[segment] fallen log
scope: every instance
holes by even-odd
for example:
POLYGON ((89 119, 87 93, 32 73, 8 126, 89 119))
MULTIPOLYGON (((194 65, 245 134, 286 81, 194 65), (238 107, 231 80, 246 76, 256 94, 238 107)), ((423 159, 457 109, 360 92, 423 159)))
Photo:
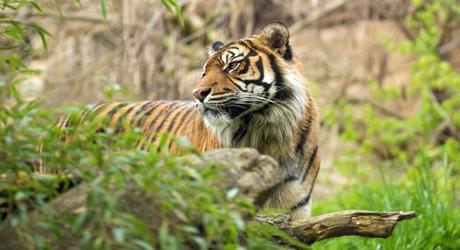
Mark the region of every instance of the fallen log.
POLYGON ((401 212, 384 212, 353 210, 349 210, 321 215, 298 221, 290 222, 287 215, 280 215, 276 217, 270 216, 256 216, 255 221, 278 227, 290 235, 295 237, 304 243, 311 244, 317 241, 337 237, 349 235, 355 235, 369 237, 387 238, 391 236, 394 228, 398 222, 416 217, 415 211, 401 212))

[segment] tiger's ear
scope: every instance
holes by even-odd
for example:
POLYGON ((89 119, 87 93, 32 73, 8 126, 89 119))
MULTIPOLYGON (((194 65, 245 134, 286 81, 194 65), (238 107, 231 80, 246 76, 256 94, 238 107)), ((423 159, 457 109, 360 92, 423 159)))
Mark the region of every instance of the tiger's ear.
POLYGON ((274 51, 281 55, 285 60, 292 60, 292 53, 291 48, 289 44, 289 39, 290 35, 288 29, 284 23, 280 22, 273 22, 264 27, 259 35, 266 45, 270 47, 274 51))
POLYGON ((209 48, 208 46, 208 57, 212 56, 215 52, 224 46, 223 42, 217 41, 213 43, 212 44, 209 48))

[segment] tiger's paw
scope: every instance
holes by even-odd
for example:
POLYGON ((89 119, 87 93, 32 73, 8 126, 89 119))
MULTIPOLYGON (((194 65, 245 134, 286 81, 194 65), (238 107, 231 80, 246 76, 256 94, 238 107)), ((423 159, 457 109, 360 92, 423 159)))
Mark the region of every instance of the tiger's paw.
POLYGON ((290 216, 290 220, 292 221, 303 220, 311 217, 311 202, 310 202, 305 205, 296 209, 291 211, 290 216))

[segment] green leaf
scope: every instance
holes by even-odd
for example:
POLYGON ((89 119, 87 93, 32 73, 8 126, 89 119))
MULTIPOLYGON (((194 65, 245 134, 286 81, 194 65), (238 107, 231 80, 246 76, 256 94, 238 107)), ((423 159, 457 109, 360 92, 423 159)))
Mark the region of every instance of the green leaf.
POLYGON ((161 0, 161 1, 166 8, 170 11, 174 13, 177 17, 179 22, 179 24, 182 28, 184 25, 184 21, 181 7, 180 6, 177 2, 176 0, 161 0))
POLYGON ((35 24, 33 24, 31 25, 38 34, 39 35, 42 42, 42 44, 46 52, 48 49, 48 48, 46 40, 46 36, 52 37, 52 35, 45 29, 39 25, 35 24))
POLYGON ((20 45, 0 45, 0 50, 10 50, 14 49, 19 48, 22 46, 20 45))
POLYGON ((106 19, 107 21, 107 13, 106 4, 106 0, 99 0, 99 5, 101 13, 105 21, 106 19))
POLYGON ((34 9, 40 13, 43 13, 43 11, 39 5, 35 2, 34 1, 30 1, 29 3, 33 8, 34 9))
POLYGON ((139 246, 143 249, 148 250, 154 250, 154 247, 149 243, 145 241, 136 239, 135 240, 131 241, 135 244, 139 246))
POLYGON ((123 242, 125 239, 125 230, 122 228, 115 228, 113 231, 113 233, 115 240, 119 242, 123 242))

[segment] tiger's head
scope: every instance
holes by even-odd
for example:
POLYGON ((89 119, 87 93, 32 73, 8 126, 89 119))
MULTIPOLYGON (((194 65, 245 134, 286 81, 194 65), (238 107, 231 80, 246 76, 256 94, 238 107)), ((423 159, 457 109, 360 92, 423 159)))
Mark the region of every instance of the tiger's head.
POLYGON ((264 27, 260 33, 256 35, 225 44, 221 42, 214 42, 209 50, 209 57, 203 67, 202 78, 198 87, 193 90, 193 94, 198 109, 205 121, 212 126, 225 126, 233 121, 249 116, 255 116, 259 114, 266 116, 273 110, 284 105, 303 105, 305 93, 305 82, 299 65, 294 58, 289 41, 289 32, 286 26, 280 22, 274 22, 264 27))

